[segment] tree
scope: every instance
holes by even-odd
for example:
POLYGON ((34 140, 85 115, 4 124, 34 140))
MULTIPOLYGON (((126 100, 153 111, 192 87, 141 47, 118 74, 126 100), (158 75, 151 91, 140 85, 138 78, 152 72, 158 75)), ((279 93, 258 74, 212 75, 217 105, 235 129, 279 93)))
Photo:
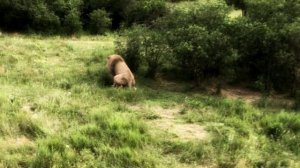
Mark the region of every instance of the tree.
POLYGON ((69 14, 67 14, 63 21, 64 31, 66 34, 71 35, 75 33, 80 32, 82 29, 82 24, 80 20, 79 12, 76 10, 71 10, 69 14))
POLYGON ((91 33, 96 34, 102 34, 106 31, 111 27, 111 18, 110 20, 108 13, 104 10, 99 9, 95 10, 89 15, 90 17, 89 29, 91 33))
POLYGON ((295 95, 297 94, 295 93, 300 91, 300 45, 299 47, 300 41, 300 18, 298 18, 295 22, 290 24, 285 27, 285 31, 284 32, 287 36, 289 47, 293 55, 293 73, 295 77, 295 78, 292 91, 293 95, 295 95))

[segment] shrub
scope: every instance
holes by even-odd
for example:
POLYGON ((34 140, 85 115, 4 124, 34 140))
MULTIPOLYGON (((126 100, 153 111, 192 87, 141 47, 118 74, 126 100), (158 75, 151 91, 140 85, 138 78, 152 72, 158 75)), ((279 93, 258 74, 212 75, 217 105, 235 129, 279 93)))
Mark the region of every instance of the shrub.
POLYGON ((175 10, 173 11, 169 14, 163 17, 157 19, 157 20, 153 26, 155 28, 162 31, 163 30, 171 30, 179 28, 188 27, 192 25, 195 25, 203 27, 207 29, 208 30, 212 30, 222 29, 226 20, 227 14, 229 12, 229 8, 223 3, 219 2, 217 3, 209 3, 201 5, 199 5, 191 7, 187 10, 175 10))
POLYGON ((106 11, 101 9, 96 9, 98 10, 95 10, 89 15, 90 19, 90 23, 89 29, 91 33, 96 34, 102 34, 106 31, 111 27, 111 19, 109 17, 107 12, 106 11))
POLYGON ((127 45, 123 51, 125 53, 132 53, 131 58, 133 54, 136 62, 140 62, 147 67, 146 77, 154 77, 161 67, 168 66, 169 69, 174 69, 179 68, 180 73, 185 76, 191 76, 191 78, 199 81, 204 78, 218 76, 226 73, 228 67, 235 58, 233 56, 233 50, 230 44, 229 37, 221 32, 225 19, 225 14, 227 10, 226 6, 222 3, 192 8, 192 10, 187 12, 177 11, 167 16, 157 20, 151 29, 143 28, 139 31, 133 31, 129 36, 127 40, 127 45), (164 30, 170 30, 165 33, 160 33, 164 30))
POLYGON ((50 33, 61 33, 72 34, 81 31, 83 25, 83 29, 95 34, 98 33, 102 34, 105 30, 110 28, 117 29, 124 23, 125 26, 130 26, 135 23, 150 23, 157 18, 163 15, 168 11, 164 0, 100 0, 71 0, 73 1, 55 0, 51 1, 47 0, 31 1, 16 0, 12 1, 0 1, 0 28, 6 31, 34 31, 50 33))
POLYGON ((147 68, 146 77, 154 78, 156 74, 163 64, 165 62, 169 59, 168 58, 172 56, 172 50, 168 45, 165 39, 161 33, 157 33, 152 31, 148 31, 144 36, 142 56, 143 60, 147 63, 147 68))
POLYGON ((257 82, 261 83, 263 87, 260 87, 260 90, 267 92, 274 88, 278 90, 286 90, 292 85, 289 85, 293 83, 292 56, 288 51, 285 45, 281 43, 282 39, 282 35, 277 32, 273 29, 264 23, 254 22, 246 18, 241 18, 230 23, 229 28, 227 33, 231 36, 233 45, 236 49, 239 56, 235 64, 235 70, 237 75, 237 79, 245 81, 257 82), (282 83, 287 83, 283 86, 282 83))
POLYGON ((164 35, 159 33, 140 26, 136 26, 133 31, 128 32, 127 35, 126 41, 117 41, 117 53, 124 55, 126 61, 133 72, 137 71, 137 70, 142 63, 146 69, 146 76, 151 78, 155 77, 156 74, 162 65, 165 60, 170 57, 172 52, 165 39, 164 35))
POLYGON ((199 80, 212 77, 221 75, 225 71, 226 67, 230 62, 233 59, 232 54, 232 49, 230 46, 229 40, 227 36, 218 31, 214 31, 210 32, 206 29, 202 27, 198 26, 190 26, 187 28, 180 28, 171 33, 170 37, 168 40, 176 58, 177 64, 182 70, 183 74, 191 74, 194 79, 199 80))
POLYGON ((116 53, 118 53, 122 55, 132 72, 136 72, 140 66, 141 58, 141 51, 143 36, 144 31, 146 31, 146 28, 139 26, 135 26, 134 29, 125 33, 126 38, 124 39, 121 38, 116 41, 116 53))
POLYGON ((43 32, 54 33, 58 31, 59 29, 56 28, 60 27, 60 22, 59 17, 56 16, 53 12, 48 10, 45 5, 41 4, 36 5, 38 6, 33 6, 30 8, 29 9, 29 13, 33 14, 32 15, 32 23, 31 28, 39 32, 43 32))
POLYGON ((167 8, 164 0, 136 0, 135 3, 130 3, 128 7, 128 11, 127 9, 124 14, 125 16, 125 21, 127 25, 127 26, 131 26, 134 23, 150 24, 153 21, 159 17, 160 17, 166 14, 167 12, 167 8))
POLYGON ((69 34, 70 35, 81 31, 82 29, 82 24, 80 20, 79 12, 76 10, 71 10, 69 14, 68 13, 64 19, 63 26, 64 24, 64 29, 65 33, 69 34))

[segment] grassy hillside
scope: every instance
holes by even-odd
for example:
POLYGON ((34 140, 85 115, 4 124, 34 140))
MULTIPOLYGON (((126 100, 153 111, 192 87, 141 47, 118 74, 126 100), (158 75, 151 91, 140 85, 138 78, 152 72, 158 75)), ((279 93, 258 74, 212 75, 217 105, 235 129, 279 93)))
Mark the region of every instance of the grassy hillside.
POLYGON ((240 100, 233 100, 191 92, 188 84, 152 81, 137 76, 137 91, 125 89, 118 89, 107 86, 106 73, 106 56, 114 52, 114 36, 86 36, 79 38, 48 37, 15 35, 7 35, 3 34, 0 39, 0 167, 235 167, 300 167, 300 116, 299 112, 277 109, 271 111, 265 108, 259 109, 240 100))

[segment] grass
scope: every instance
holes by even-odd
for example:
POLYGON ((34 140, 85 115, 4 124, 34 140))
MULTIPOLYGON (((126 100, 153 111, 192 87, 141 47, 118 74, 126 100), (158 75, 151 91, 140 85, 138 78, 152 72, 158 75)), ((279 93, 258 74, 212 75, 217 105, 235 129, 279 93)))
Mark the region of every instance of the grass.
MULTIPOLYGON (((233 100, 187 91, 172 91, 172 88, 161 87, 159 83, 137 76, 137 91, 111 88, 107 74, 105 63, 105 57, 114 52, 114 36, 85 36, 78 38, 51 37, 18 35, 5 35, 0 35, 0 167, 198 167, 199 165, 213 167, 299 167, 300 161, 300 118, 299 111, 283 110, 268 110, 268 107, 260 108, 247 104, 240 100, 233 100), (211 137, 206 140, 183 141, 164 131, 149 125, 150 121, 162 119, 160 115, 154 112, 151 107, 159 106, 163 109, 180 107, 180 112, 176 115, 177 119, 187 123, 204 125, 211 137), (148 107, 133 109, 132 107, 148 107)), ((182 83, 174 88, 185 88, 189 85, 182 83)))

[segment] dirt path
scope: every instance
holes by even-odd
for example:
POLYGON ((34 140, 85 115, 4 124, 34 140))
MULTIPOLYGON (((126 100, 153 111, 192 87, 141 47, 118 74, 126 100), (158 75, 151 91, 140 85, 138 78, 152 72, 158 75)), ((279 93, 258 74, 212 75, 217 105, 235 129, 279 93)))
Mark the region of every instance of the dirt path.
POLYGON ((152 130, 156 131, 157 129, 165 132, 174 136, 174 138, 183 141, 204 140, 208 138, 208 134, 204 126, 199 126, 201 125, 195 124, 187 123, 183 120, 179 118, 179 113, 181 109, 180 107, 166 108, 164 108, 160 106, 151 106, 145 107, 140 105, 138 106, 131 106, 128 108, 138 111, 146 111, 150 112, 152 116, 157 116, 152 119, 147 120, 147 122, 152 130))
POLYGON ((260 92, 251 91, 251 90, 243 88, 235 87, 227 87, 223 89, 222 90, 222 96, 227 97, 225 98, 235 99, 239 99, 243 100, 248 103, 253 103, 259 100, 261 97, 262 96, 260 92))

